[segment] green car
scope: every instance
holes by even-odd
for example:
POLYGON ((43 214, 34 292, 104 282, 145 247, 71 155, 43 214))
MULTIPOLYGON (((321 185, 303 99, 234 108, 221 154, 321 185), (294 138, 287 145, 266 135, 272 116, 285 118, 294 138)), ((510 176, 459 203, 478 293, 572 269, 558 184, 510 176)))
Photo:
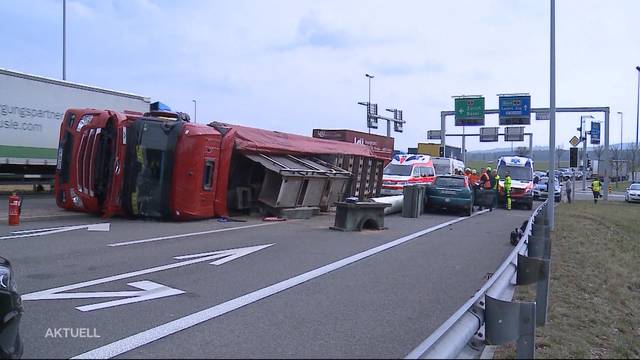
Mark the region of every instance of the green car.
POLYGON ((441 209, 448 209, 463 210, 465 215, 470 216, 473 212, 473 194, 470 182, 466 176, 438 176, 433 184, 427 186, 425 196, 425 205, 428 210, 441 209))

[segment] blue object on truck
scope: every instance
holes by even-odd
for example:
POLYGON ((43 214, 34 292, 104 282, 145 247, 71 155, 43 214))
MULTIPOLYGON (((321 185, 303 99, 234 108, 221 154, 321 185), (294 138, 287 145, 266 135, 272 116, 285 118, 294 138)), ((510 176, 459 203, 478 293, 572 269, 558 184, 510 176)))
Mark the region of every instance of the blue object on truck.
POLYGON ((172 111, 170 107, 165 104, 158 101, 150 104, 150 111, 172 111))

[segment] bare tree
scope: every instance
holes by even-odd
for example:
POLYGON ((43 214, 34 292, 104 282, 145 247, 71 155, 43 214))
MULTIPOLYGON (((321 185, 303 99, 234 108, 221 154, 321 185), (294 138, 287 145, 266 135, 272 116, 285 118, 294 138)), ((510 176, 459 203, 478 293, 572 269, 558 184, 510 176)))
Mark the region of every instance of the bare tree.
POLYGON ((617 185, 618 180, 619 182, 621 163, 620 159, 621 153, 619 147, 611 146, 610 145, 611 158, 610 156, 612 166, 611 169, 615 171, 615 177, 616 187, 617 185))
POLYGON ((527 156, 529 153, 529 148, 524 146, 520 146, 516 148, 516 155, 521 156, 527 156))
POLYGON ((634 142, 625 153, 625 158, 629 161, 631 168, 631 177, 632 181, 636 181, 637 180, 635 176, 636 170, 638 169, 638 165, 640 158, 640 146, 636 146, 634 142))
POLYGON ((600 146, 593 147, 593 152, 599 163, 604 153, 604 146, 602 145, 598 145, 600 146))

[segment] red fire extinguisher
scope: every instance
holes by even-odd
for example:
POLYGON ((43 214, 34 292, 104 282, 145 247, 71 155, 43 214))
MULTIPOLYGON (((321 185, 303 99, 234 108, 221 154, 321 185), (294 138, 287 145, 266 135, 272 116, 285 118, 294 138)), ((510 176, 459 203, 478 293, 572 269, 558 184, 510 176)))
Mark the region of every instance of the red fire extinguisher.
POLYGON ((8 221, 9 225, 19 225, 20 220, 21 204, 21 200, 19 196, 18 197, 15 193, 9 196, 9 206, 8 221))

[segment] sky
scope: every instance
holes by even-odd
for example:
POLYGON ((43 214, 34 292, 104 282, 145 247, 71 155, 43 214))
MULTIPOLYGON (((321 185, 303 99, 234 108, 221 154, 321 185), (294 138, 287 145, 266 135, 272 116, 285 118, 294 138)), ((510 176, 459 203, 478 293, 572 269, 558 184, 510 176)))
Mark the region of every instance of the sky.
MULTIPOLYGON (((403 133, 395 133, 396 149, 405 150, 427 141, 427 130, 440 129, 440 111, 453 109, 455 95, 485 95, 486 108, 498 108, 498 93, 530 93, 533 107, 549 107, 549 29, 550 5, 548 0, 373 1, 295 0, 174 1, 166 0, 67 0, 67 81, 143 95, 193 115, 194 98, 197 102, 197 123, 215 120, 311 136, 312 128, 352 129, 367 132, 365 109, 356 102, 368 100, 368 73, 376 76, 371 82, 371 101, 384 108, 402 108, 406 122, 403 133)), ((634 68, 640 64, 640 0, 556 0, 556 106, 611 107, 611 144, 620 143, 621 125, 619 112, 623 113, 623 142, 635 142, 638 71, 634 68)), ((62 79, 62 0, 0 0, 1 68, 62 79)), ((582 114, 557 114, 556 143, 567 149, 582 114)), ((549 138, 549 121, 535 121, 525 130, 534 132, 534 146, 547 146, 549 138)), ((512 143, 479 143, 476 137, 467 140, 468 151, 508 146, 512 143)), ((463 133, 450 119, 447 123, 448 133, 463 133)), ((498 117, 490 114, 485 126, 498 126, 498 117)), ((386 135, 386 121, 373 133, 386 135)), ((446 143, 459 146, 461 138, 450 138, 446 143)), ((466 127, 466 133, 478 133, 477 127, 466 127)), ((603 122, 603 114, 591 114, 603 122)), ((527 146, 527 141, 513 146, 527 146)))

